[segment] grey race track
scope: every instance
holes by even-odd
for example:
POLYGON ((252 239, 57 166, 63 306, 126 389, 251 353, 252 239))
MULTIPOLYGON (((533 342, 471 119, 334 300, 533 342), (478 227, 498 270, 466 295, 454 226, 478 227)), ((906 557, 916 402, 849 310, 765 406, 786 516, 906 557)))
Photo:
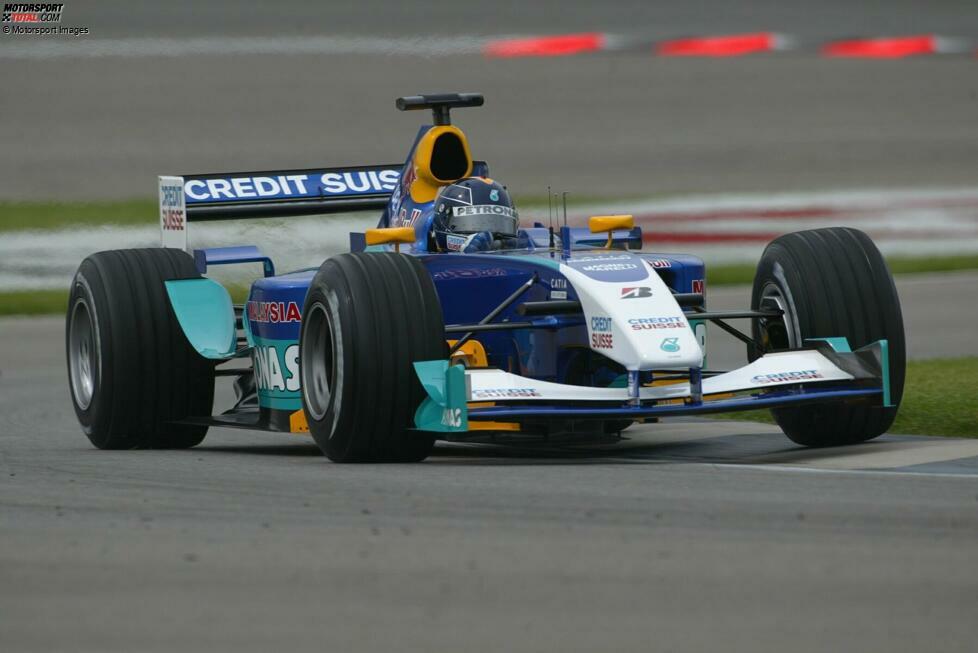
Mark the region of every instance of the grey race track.
MULTIPOLYGON (((0 651, 30 651, 509 650, 594 650, 867 651, 973 651, 978 563, 978 441, 890 436, 856 447, 815 451, 796 448, 772 427, 732 422, 675 421, 629 430, 629 440, 614 446, 536 450, 444 445, 423 465, 331 465, 305 437, 214 429, 200 448, 184 452, 102 452, 93 450, 77 426, 67 394, 60 318, 0 320, 0 651)), ((940 354, 923 332, 936 288, 960 295, 960 305, 974 304, 977 275, 901 279, 911 349, 926 357, 940 354)), ((717 289, 713 305, 740 305, 745 289, 717 289)), ((961 323, 946 332, 976 354, 969 326, 961 323)), ((711 355, 734 360, 740 349, 716 346, 711 355)))
MULTIPOLYGON (((447 90, 484 91, 486 107, 458 112, 457 120, 469 134, 474 156, 488 160, 493 173, 519 195, 544 195, 547 185, 576 194, 647 196, 654 193, 804 190, 875 187, 968 186, 978 182, 978 60, 964 55, 885 61, 820 59, 808 51, 735 59, 657 59, 643 51, 552 59, 487 60, 477 54, 435 57, 366 55, 113 57, 4 60, 4 48, 26 48, 30 42, 0 37, 3 91, 0 95, 0 199, 75 199, 155 196, 156 175, 395 162, 403 158, 421 116, 396 112, 392 102, 398 95, 447 90)), ((869 3, 831 2, 613 2, 395 3, 222 2, 107 2, 66 5, 65 24, 90 26, 93 38, 290 37, 314 35, 455 37, 602 30, 660 36, 778 30, 809 38, 930 32, 978 39, 978 8, 966 1, 869 3)))

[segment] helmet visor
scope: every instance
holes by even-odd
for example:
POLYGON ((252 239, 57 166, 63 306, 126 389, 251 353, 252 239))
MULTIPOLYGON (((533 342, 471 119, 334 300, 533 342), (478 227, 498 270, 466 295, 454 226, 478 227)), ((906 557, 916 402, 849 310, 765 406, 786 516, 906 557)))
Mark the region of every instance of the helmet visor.
POLYGON ((510 207, 498 205, 475 205, 473 206, 457 206, 453 208, 449 223, 451 230, 457 233, 474 233, 487 231, 497 234, 516 236, 518 229, 518 214, 516 210, 510 207))

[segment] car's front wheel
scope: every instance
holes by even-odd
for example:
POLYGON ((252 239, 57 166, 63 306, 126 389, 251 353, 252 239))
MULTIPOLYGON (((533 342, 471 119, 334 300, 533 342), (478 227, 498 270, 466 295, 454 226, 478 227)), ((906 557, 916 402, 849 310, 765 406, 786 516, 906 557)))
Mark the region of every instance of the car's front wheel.
POLYGON ((200 277, 191 258, 184 251, 157 248, 105 251, 90 255, 80 264, 71 285, 66 320, 66 350, 70 393, 78 420, 92 444, 101 449, 158 448, 187 448, 202 442, 208 427, 172 423, 189 416, 211 416, 214 391, 214 364, 197 353, 187 341, 171 307, 165 289, 164 281, 200 277))
POLYGON ((411 462, 423 460, 432 451, 434 435, 412 429, 414 413, 426 395, 413 369, 413 362, 447 358, 441 306, 429 273, 417 258, 390 252, 346 253, 325 261, 313 279, 304 305, 300 343, 300 369, 303 406, 311 433, 323 452, 335 462, 411 462))
MULTIPOLYGON (((771 242, 759 260, 752 291, 751 309, 782 309, 784 318, 759 320, 754 322, 753 337, 769 351, 799 348, 813 338, 846 337, 853 349, 884 339, 888 341, 891 407, 884 407, 880 401, 851 403, 838 402, 772 409, 773 417, 792 441, 808 446, 832 446, 866 441, 884 433, 893 423, 903 392, 906 359, 904 330, 899 300, 893 279, 883 257, 867 234, 851 228, 827 228, 786 234, 771 242)), ((758 352, 748 351, 752 359, 758 352)))

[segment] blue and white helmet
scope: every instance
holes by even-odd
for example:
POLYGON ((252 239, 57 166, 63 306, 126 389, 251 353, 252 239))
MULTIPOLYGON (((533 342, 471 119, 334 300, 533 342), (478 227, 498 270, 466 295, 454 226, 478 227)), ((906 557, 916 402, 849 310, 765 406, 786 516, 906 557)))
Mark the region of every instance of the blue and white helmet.
POLYGON ((482 232, 490 232, 495 237, 515 237, 518 232, 518 214, 505 187, 492 179, 484 177, 468 177, 446 186, 440 192, 435 201, 434 231, 466 235, 482 232))

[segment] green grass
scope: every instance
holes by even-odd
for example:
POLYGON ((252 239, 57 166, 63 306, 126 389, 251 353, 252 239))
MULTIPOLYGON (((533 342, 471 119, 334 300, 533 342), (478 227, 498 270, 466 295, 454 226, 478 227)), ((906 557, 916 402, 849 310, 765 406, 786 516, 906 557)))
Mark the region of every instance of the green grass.
MULTIPOLYGON (((44 290, 6 291, 0 292, 0 316, 20 316, 58 314, 64 314, 67 307, 68 290, 52 289, 44 290)), ((241 304, 247 299, 249 288, 243 285, 234 284, 227 286, 233 302, 241 304)))
MULTIPOLYGON (((904 396, 894 424, 889 431, 894 433, 978 438, 978 357, 952 359, 939 359, 909 362, 904 396)), ((757 410, 738 413, 720 414, 713 416, 720 419, 774 423, 769 412, 757 410)))
POLYGON ((0 231, 19 231, 35 229, 54 229, 78 225, 154 225, 158 223, 157 204, 156 200, 139 200, 72 202, 68 203, 39 201, 35 202, 0 202, 0 231))
MULTIPOLYGON (((902 257, 888 257, 887 262, 894 275, 941 272, 978 269, 978 255, 958 255, 956 256, 916 258, 902 257)), ((715 286, 745 284, 752 284, 756 266, 752 264, 737 264, 735 265, 725 265, 707 266, 707 286, 715 286)))
POLYGON ((67 290, 56 290, 47 290, 11 291, 0 292, 0 316, 24 315, 64 314, 67 306, 67 290))

